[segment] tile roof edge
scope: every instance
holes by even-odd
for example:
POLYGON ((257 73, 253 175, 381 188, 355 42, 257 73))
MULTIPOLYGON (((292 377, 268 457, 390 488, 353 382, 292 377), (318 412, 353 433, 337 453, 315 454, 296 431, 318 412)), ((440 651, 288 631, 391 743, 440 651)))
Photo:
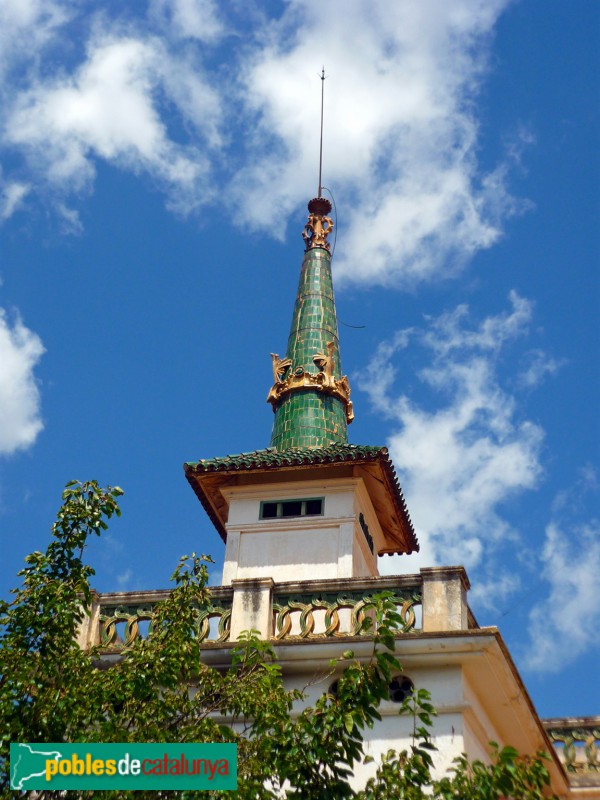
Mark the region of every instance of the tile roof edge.
POLYGON ((208 459, 201 459, 197 461, 184 463, 185 472, 224 471, 229 467, 235 470, 244 469, 250 469, 271 463, 275 465, 292 466, 303 463, 336 462, 336 455, 340 461, 350 460, 347 456, 368 457, 374 458, 380 455, 384 456, 390 463, 388 448, 383 446, 341 444, 337 444, 324 448, 291 448, 287 450, 279 451, 274 448, 269 448, 208 459))

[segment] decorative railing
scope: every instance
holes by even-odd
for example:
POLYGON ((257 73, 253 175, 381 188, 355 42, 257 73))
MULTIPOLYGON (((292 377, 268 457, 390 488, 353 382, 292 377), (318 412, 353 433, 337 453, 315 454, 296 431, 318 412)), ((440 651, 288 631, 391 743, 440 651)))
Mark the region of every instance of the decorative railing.
MULTIPOLYGON (((307 639, 329 637, 373 635, 374 616, 374 590, 371 582, 355 581, 342 581, 345 585, 334 592, 316 588, 311 592, 276 592, 273 603, 273 637, 278 640, 296 637, 307 639), (353 592, 352 582, 358 584, 353 592), (368 583, 361 588, 360 583, 368 583), (369 618, 372 624, 366 623, 369 618)), ((416 630, 422 601, 421 584, 415 583, 407 587, 385 586, 377 587, 377 591, 390 591, 401 618, 401 629, 404 633, 416 630)), ((306 582, 302 588, 309 589, 309 584, 318 582, 306 582)))
MULTIPOLYGON (((99 617, 99 644, 102 649, 121 650, 131 647, 136 640, 145 638, 152 631, 154 611, 158 603, 168 595, 164 592, 156 592, 145 598, 141 598, 133 603, 131 597, 127 598, 128 602, 116 602, 116 596, 103 595, 100 602, 99 617)), ((231 622, 232 590, 228 587, 219 587, 211 592, 210 603, 196 606, 196 636, 199 641, 222 642, 229 641, 231 622)))
POLYGON ((100 644, 102 648, 126 648, 131 646, 137 638, 145 638, 152 628, 152 616, 155 603, 144 606, 129 605, 107 606, 101 606, 100 621, 100 644))
MULTIPOLYGON (((275 642, 294 640, 332 640, 344 637, 370 637, 376 625, 374 595, 386 592, 392 598, 400 618, 399 635, 465 630, 478 627, 465 599, 469 581, 462 567, 424 568, 416 575, 339 578, 274 583, 271 578, 236 578, 230 586, 210 587, 209 599, 195 607, 197 640, 213 647, 236 641, 243 631, 255 630, 261 638, 275 642)), ((90 612, 82 622, 77 639, 83 649, 98 646, 105 652, 117 653, 131 647, 151 633, 157 604, 170 595, 167 591, 96 594, 90 612)))
POLYGON ((600 717, 587 717, 585 718, 570 718, 543 720, 543 724, 550 739, 562 760, 568 772, 577 776, 594 776, 598 779, 593 784, 600 783, 600 717))

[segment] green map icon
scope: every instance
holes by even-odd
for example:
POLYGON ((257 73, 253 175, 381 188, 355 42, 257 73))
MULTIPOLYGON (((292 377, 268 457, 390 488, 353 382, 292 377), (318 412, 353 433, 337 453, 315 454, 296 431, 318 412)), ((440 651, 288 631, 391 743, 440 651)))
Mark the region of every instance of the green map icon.
POLYGON ((34 786, 29 786, 27 782, 33 779, 45 777, 47 759, 59 760, 63 755, 60 751, 50 750, 42 745, 32 745, 24 743, 10 744, 10 762, 11 788, 15 790, 26 791, 34 786))

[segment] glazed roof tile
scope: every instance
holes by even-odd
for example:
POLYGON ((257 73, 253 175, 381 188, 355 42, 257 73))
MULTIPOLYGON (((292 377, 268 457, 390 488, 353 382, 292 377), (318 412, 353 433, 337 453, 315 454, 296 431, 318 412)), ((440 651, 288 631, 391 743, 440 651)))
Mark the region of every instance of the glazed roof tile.
POLYGON ((222 514, 217 512, 207 495, 208 487, 204 485, 210 474, 220 473, 224 476, 229 474, 300 468, 305 467, 350 464, 372 465, 379 470, 386 484, 403 531, 407 549, 391 547, 386 552, 409 552, 420 549, 418 543, 402 491, 392 462, 386 447, 336 443, 323 448, 293 448, 282 451, 270 448, 183 464, 186 476, 223 539, 227 539, 222 514))
POLYGON ((376 446, 364 446, 345 444, 333 444, 327 447, 319 448, 296 448, 284 450, 269 448, 228 456, 209 459, 202 459, 197 462, 190 462, 185 465, 186 472, 190 470, 196 473, 218 471, 273 468, 285 466, 295 466, 317 464, 337 463, 345 461, 356 461, 373 460, 379 456, 388 454, 387 448, 376 446))

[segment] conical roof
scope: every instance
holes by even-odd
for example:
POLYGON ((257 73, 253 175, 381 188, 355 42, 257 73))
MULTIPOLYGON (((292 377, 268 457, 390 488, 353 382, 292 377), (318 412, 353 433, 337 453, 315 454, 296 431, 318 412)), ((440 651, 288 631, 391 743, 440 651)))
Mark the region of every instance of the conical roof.
POLYGON ((347 377, 342 375, 337 321, 332 281, 330 245, 327 239, 334 225, 328 215, 332 205, 324 198, 315 198, 308 203, 309 217, 303 233, 306 245, 285 356, 281 359, 278 354, 271 354, 273 362, 274 384, 267 399, 272 404, 275 416, 270 446, 278 450, 293 448, 323 448, 335 443, 347 444, 347 425, 353 419, 352 404, 349 399, 350 391, 347 377))
POLYGON ((348 445, 347 426, 353 418, 349 384, 341 369, 337 321, 332 283, 330 246, 327 239, 334 225, 327 215, 332 208, 328 200, 319 197, 310 201, 308 222, 303 232, 306 245, 285 357, 272 353, 274 383, 266 400, 272 404, 275 417, 270 447, 262 450, 184 464, 186 477, 223 539, 227 540, 231 493, 237 486, 261 485, 261 497, 268 497, 268 487, 286 482, 297 484, 308 481, 313 488, 316 476, 326 485, 329 481, 352 480, 364 485, 385 539, 378 547, 377 554, 410 553, 419 548, 398 481, 386 447, 348 445))

